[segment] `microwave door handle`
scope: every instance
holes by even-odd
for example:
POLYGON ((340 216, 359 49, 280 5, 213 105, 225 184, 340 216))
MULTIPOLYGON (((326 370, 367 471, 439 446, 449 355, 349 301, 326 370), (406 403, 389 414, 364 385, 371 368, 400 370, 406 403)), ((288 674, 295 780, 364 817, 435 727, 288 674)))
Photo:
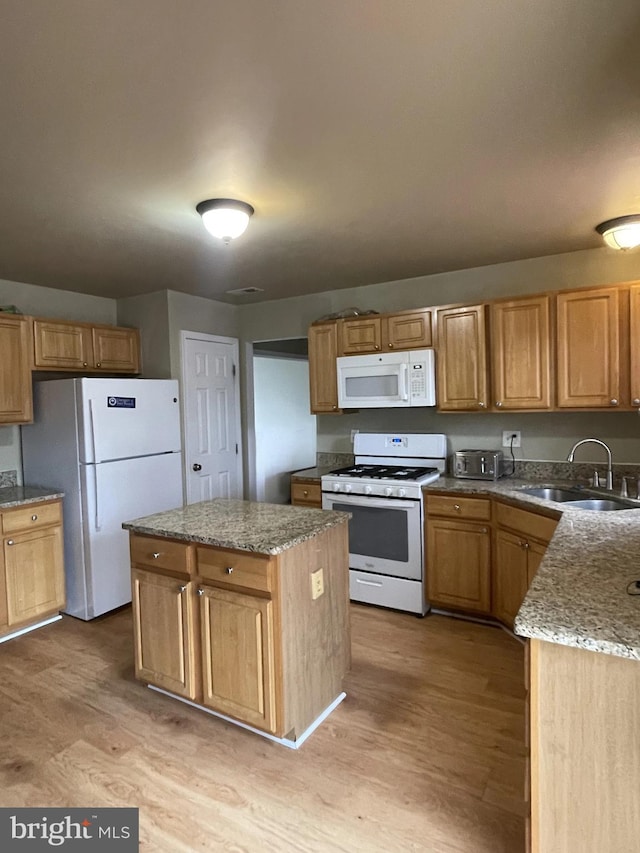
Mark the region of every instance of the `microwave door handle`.
POLYGON ((402 363, 400 376, 401 380, 400 399, 405 401, 409 399, 408 390, 408 372, 409 368, 407 363, 402 363))

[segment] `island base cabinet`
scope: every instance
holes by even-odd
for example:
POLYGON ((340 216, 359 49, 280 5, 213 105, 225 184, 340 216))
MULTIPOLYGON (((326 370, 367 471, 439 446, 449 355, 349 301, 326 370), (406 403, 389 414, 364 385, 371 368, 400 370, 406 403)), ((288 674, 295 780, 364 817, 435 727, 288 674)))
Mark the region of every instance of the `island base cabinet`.
POLYGON ((137 678, 192 700, 197 699, 193 642, 192 585, 177 578, 151 572, 135 569, 132 574, 132 601, 134 626, 135 672, 137 678))
POLYGON ((640 668, 639 661, 533 639, 530 643, 531 831, 531 853, 631 853, 638 850, 640 835, 640 810, 637 803, 640 786, 640 668))
POLYGON ((203 669, 203 704, 221 713, 227 714, 272 733, 276 731, 274 676, 273 607, 272 600, 211 587, 202 587, 199 591, 203 669))

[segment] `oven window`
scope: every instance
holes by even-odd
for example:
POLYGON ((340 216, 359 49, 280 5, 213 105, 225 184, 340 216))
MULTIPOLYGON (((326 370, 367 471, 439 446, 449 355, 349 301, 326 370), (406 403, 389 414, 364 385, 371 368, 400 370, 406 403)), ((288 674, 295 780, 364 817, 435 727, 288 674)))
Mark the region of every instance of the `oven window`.
POLYGON ((345 380, 345 388, 346 396, 351 399, 365 398, 363 399, 382 397, 382 398, 397 397, 399 393, 398 386, 398 375, 394 374, 383 374, 385 375, 353 376, 347 376, 345 380))
POLYGON ((409 514, 406 509, 387 507, 383 508, 334 502, 331 509, 352 513, 352 517, 349 522, 349 553, 358 555, 407 563, 409 558, 409 532, 408 528, 409 514))

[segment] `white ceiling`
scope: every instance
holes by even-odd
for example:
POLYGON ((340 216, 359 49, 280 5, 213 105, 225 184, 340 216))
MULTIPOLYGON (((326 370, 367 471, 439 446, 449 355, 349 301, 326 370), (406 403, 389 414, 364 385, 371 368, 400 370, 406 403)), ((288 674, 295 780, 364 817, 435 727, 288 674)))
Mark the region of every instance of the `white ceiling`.
POLYGON ((640 211, 640 2, 634 0, 161 0, 0 0, 0 278, 117 298, 166 288, 234 302, 225 290, 259 286, 265 292, 239 301, 259 301, 602 246, 594 226, 604 219, 640 211), (194 205, 210 197, 235 197, 252 203, 256 212, 245 235, 227 248, 204 231, 194 205))

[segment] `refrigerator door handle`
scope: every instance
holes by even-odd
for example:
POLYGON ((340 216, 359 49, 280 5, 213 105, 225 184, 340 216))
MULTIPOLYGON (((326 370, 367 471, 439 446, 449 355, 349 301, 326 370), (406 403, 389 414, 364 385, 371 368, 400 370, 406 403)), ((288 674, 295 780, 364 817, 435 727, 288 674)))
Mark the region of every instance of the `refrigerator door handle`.
POLYGON ((99 501, 98 472, 99 468, 98 464, 93 466, 94 472, 94 486, 95 508, 95 530, 100 532, 101 528, 101 523, 99 509, 99 501))
POLYGON ((91 440, 92 456, 92 460, 95 464, 98 461, 96 457, 96 447, 95 424, 93 401, 91 397, 88 402, 89 404, 89 412, 90 432, 91 440))

